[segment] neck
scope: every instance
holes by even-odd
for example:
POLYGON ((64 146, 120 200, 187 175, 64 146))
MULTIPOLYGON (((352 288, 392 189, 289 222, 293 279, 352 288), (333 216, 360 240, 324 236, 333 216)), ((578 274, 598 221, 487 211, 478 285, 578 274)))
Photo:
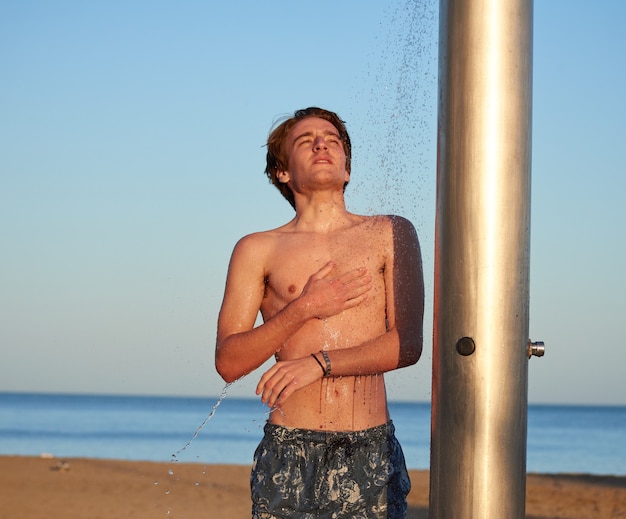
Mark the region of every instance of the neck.
POLYGON ((311 232, 318 232, 322 233, 331 232, 354 224, 355 216, 346 210, 345 203, 343 196, 339 197, 332 197, 325 199, 318 197, 296 199, 296 216, 292 222, 298 231, 311 232))

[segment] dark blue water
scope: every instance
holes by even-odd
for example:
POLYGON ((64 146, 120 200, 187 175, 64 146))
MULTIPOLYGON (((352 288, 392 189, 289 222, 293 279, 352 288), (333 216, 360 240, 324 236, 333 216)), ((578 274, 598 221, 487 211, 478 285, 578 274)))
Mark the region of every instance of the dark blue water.
MULTIPOLYGON (((267 416, 267 410, 258 400, 226 397, 212 418, 185 449, 181 451, 210 413, 217 399, 209 398, 141 397, 0 393, 0 454, 35 455, 50 453, 58 457, 82 457, 161 461, 177 460, 210 463, 249 464, 267 416)), ((528 422, 528 454, 527 467, 529 472, 556 473, 560 472, 626 475, 626 407, 560 406, 530 405, 528 422)), ((429 466, 430 404, 391 402, 390 409, 409 468, 424 469, 429 466)))

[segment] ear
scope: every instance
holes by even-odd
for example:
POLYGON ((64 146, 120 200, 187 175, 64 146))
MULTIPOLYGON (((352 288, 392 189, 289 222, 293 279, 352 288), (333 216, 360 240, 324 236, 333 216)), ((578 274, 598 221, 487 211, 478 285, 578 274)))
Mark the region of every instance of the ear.
POLYGON ((344 180, 347 184, 350 180, 350 173, 347 169, 345 172, 344 180))
POLYGON ((290 177, 289 173, 290 172, 278 170, 276 174, 277 180, 281 183, 287 183, 290 181, 290 177))

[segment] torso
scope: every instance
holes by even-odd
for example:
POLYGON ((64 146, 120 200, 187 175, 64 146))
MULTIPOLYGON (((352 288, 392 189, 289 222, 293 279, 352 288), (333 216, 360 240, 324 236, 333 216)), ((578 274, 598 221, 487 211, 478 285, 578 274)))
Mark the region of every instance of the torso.
MULTIPOLYGON (((280 350, 276 356, 279 361, 300 358, 322 350, 330 351, 357 345, 386 332, 386 293, 385 270, 390 268, 392 241, 389 220, 384 217, 355 217, 355 224, 338 232, 325 234, 293 232, 287 226, 258 235, 263 242, 265 273, 265 292, 260 311, 266 321, 300 294, 309 277, 330 260, 337 265, 331 277, 365 266, 374 279, 367 300, 355 307, 324 320, 312 320, 299 330, 280 350)), ((283 404, 282 408, 271 413, 270 421, 284 426, 310 429, 344 431, 364 429, 385 423, 388 418, 383 374, 324 378, 297 391, 283 404)))

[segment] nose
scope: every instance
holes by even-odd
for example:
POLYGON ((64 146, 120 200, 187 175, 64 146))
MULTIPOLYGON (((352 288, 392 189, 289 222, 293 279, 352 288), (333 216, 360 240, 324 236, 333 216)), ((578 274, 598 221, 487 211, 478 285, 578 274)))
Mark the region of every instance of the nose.
POLYGON ((313 148, 315 151, 324 150, 328 149, 328 147, 325 140, 323 136, 317 136, 314 140, 313 144, 313 148))

